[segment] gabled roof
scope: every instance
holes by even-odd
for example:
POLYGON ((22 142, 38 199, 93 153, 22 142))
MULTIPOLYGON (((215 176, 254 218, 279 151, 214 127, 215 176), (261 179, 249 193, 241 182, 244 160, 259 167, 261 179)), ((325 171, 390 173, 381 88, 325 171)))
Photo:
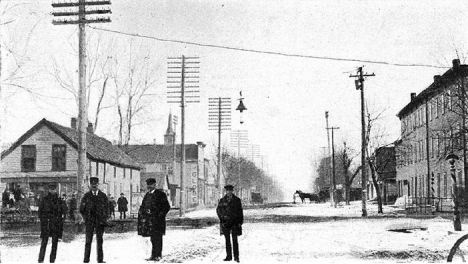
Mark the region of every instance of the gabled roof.
MULTIPOLYGON (((130 168, 139 169, 142 167, 128 155, 118 147, 114 145, 109 141, 96 135, 91 133, 87 133, 87 157, 93 160, 106 162, 110 164, 130 168)), ((32 135, 44 126, 47 127, 61 137, 74 148, 78 150, 78 141, 79 135, 77 130, 59 125, 59 124, 49 121, 44 118, 24 134, 8 149, 3 152, 1 156, 3 158, 18 147, 32 135)))
MULTIPOLYGON (((129 145, 121 146, 122 150, 129 155, 135 160, 141 163, 160 163, 171 162, 173 157, 173 147, 170 145, 155 145, 147 144, 145 145, 129 145)), ((185 144, 185 150, 186 160, 198 160, 198 144, 185 144)), ((180 161, 181 153, 181 145, 176 145, 177 151, 176 159, 180 161)))

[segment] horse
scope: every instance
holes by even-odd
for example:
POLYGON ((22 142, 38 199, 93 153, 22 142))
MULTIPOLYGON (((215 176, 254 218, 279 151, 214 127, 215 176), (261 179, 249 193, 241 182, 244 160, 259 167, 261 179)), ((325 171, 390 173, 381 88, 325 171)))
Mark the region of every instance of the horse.
POLYGON ((317 202, 319 201, 319 197, 315 194, 309 193, 305 193, 299 190, 296 190, 295 194, 298 194, 303 204, 305 202, 303 201, 307 198, 309 199, 309 203, 312 203, 312 201, 317 202))

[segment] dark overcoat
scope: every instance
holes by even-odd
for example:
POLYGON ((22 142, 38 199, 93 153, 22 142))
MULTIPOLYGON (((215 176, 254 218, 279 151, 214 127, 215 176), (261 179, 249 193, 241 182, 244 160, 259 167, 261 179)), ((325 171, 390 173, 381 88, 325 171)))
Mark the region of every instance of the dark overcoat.
POLYGON ((234 235, 238 235, 238 236, 242 235, 243 213, 242 204, 240 199, 233 194, 230 200, 227 195, 220 199, 219 203, 216 210, 218 216, 220 221, 220 234, 222 235, 231 231, 234 235))
POLYGON ((117 201, 118 207, 118 211, 121 212, 127 212, 128 210, 128 202, 126 198, 124 197, 119 197, 117 201))
POLYGON ((150 236, 154 234, 160 234, 165 235, 166 227, 166 220, 165 218, 170 209, 170 205, 168 201, 165 193, 159 190, 154 190, 154 192, 147 192, 144 197, 138 213, 138 234, 145 237, 150 236))
POLYGON ((107 226, 108 213, 108 200, 107 195, 100 191, 97 192, 97 195, 93 195, 92 191, 88 191, 83 197, 80 204, 80 212, 87 226, 107 226))
POLYGON ((63 230, 63 213, 64 215, 63 206, 63 200, 59 198, 57 194, 48 193, 46 196, 41 199, 39 204, 38 215, 40 220, 41 228, 41 238, 48 237, 55 237, 62 238, 63 230))

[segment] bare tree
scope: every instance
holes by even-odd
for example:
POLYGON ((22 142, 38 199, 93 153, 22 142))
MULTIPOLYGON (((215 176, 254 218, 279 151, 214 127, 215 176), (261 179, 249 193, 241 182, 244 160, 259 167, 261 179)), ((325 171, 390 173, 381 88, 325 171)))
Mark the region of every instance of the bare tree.
POLYGON ((371 177, 373 185, 376 191, 377 200, 378 204, 378 213, 383 213, 382 202, 382 195, 379 182, 379 177, 377 174, 378 169, 376 166, 376 157, 375 153, 372 154, 370 153, 380 147, 384 146, 389 145, 386 141, 388 136, 385 132, 385 128, 378 123, 382 121, 385 110, 375 111, 372 114, 368 106, 366 115, 367 117, 366 140, 368 148, 366 149, 367 153, 367 162, 371 177))
POLYGON ((156 88, 157 77, 156 73, 161 63, 155 64, 151 62, 149 55, 136 54, 134 51, 133 43, 130 43, 128 58, 124 59, 119 57, 114 59, 113 64, 114 68, 112 72, 112 78, 115 90, 113 96, 118 117, 118 145, 127 145, 131 139, 132 129, 135 127, 148 121, 150 117, 149 113, 145 115, 145 110, 148 109, 151 102, 150 97, 152 90, 156 88), (120 60, 126 60, 125 63, 120 64, 120 60))
MULTIPOLYGON (((97 130, 99 122, 99 116, 103 110, 113 107, 111 103, 106 103, 107 94, 109 83, 109 79, 111 75, 111 70, 109 65, 112 59, 113 51, 114 50, 112 41, 109 45, 104 46, 101 36, 97 36, 93 45, 87 45, 94 48, 88 48, 86 58, 86 74, 87 78, 86 82, 87 98, 87 106, 94 105, 95 119, 93 129, 97 130), (92 95, 97 92, 97 102, 90 103, 91 98, 96 98, 92 95)), ((75 67, 70 67, 69 59, 62 62, 60 62, 54 57, 52 75, 55 79, 60 87, 71 95, 72 95, 78 105, 78 87, 75 67)), ((74 43, 70 43, 71 48, 77 57, 78 52, 75 47, 74 43)), ((92 36, 88 36, 87 42, 92 42, 92 36)))

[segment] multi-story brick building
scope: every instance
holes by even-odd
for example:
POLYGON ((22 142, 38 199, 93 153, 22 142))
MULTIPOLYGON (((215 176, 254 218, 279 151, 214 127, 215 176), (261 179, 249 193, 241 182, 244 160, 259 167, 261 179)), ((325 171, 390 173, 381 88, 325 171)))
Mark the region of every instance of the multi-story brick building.
MULTIPOLYGON (((448 153, 454 153, 461 157, 463 147, 461 143, 463 114, 466 114, 466 109, 461 108, 464 96, 462 88, 467 81, 468 65, 461 65, 457 58, 453 63, 453 67, 446 71, 442 76, 438 75, 434 76, 434 82, 419 94, 411 93, 411 100, 397 115, 401 122, 401 138, 396 141, 397 175, 397 181, 398 197, 404 195, 422 198, 450 198, 452 182, 449 164, 445 159, 448 153)), ((464 186, 463 165, 459 160, 456 164, 456 181, 459 186, 464 186)))
MULTIPOLYGON (((60 193, 72 194, 76 192, 77 176, 78 140, 79 136, 76 126, 76 118, 72 118, 70 127, 65 127, 50 121, 43 119, 24 134, 1 154, 0 181, 3 186, 12 189, 19 185, 24 192, 40 193, 45 191, 47 183, 53 182, 58 184, 60 193)), ((92 126, 88 126, 87 141, 87 170, 84 181, 85 191, 88 184, 89 177, 98 177, 100 181, 100 189, 107 194, 116 197, 123 193, 131 200, 132 194, 140 192, 140 165, 124 152, 107 140, 94 134, 92 126)))

